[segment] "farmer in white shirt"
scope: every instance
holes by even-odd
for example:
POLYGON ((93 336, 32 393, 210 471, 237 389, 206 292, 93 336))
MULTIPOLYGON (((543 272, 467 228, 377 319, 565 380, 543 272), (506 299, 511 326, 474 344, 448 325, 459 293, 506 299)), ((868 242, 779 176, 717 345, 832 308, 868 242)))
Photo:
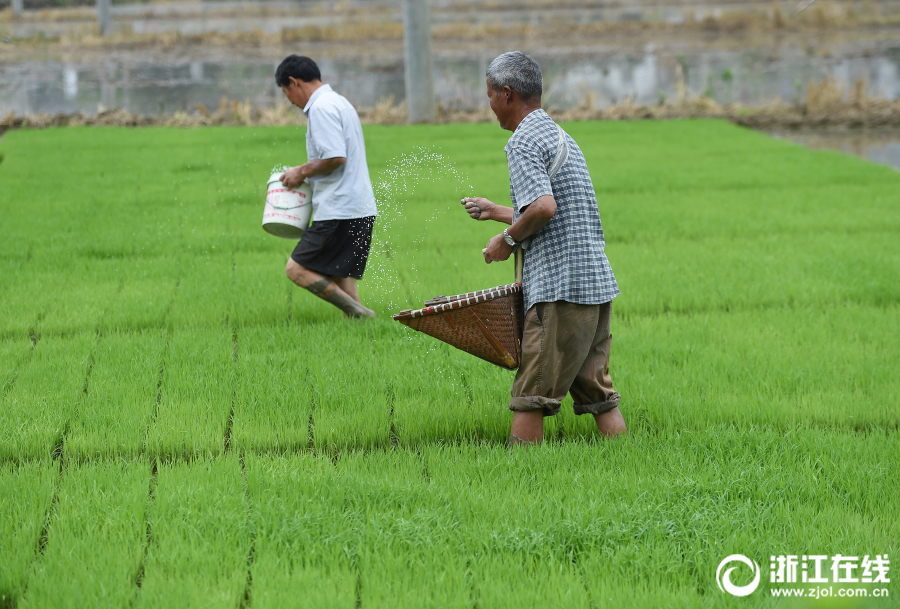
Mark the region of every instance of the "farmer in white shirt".
POLYGON ((290 55, 278 66, 274 78, 291 103, 301 108, 308 118, 306 141, 308 163, 284 171, 282 182, 285 187, 296 187, 306 180, 312 188, 313 221, 287 262, 286 274, 294 283, 336 306, 351 318, 374 317, 374 312, 361 304, 357 288, 357 280, 362 278, 369 252, 373 227, 377 209, 367 166, 363 134, 358 116, 353 106, 327 84, 323 84, 318 66, 308 57, 290 55))

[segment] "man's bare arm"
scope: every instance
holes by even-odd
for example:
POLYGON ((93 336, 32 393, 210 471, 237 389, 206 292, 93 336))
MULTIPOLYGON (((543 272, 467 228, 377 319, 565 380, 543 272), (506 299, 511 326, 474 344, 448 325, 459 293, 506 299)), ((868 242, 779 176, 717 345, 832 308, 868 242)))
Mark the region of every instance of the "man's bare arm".
POLYGON ((314 175, 330 174, 331 173, 346 162, 346 157, 335 157, 327 159, 317 159, 296 167, 286 170, 283 175, 281 181, 284 186, 290 188, 298 186, 308 177, 314 175))
MULTIPOLYGON (((556 212, 557 206, 554 197, 546 195, 539 198, 524 208, 519 218, 506 232, 517 242, 521 242, 534 234, 547 224, 556 212)), ((486 263, 507 260, 515 249, 508 245, 501 234, 491 239, 483 252, 486 263)))
POLYGON ((461 204, 465 206, 466 212, 474 219, 482 221, 491 219, 506 224, 512 224, 513 218, 513 209, 509 207, 498 205, 482 197, 468 197, 461 200, 461 204))
POLYGON ((506 232, 516 241, 520 242, 530 237, 540 230, 543 226, 547 224, 557 211, 557 206, 554 197, 549 195, 545 195, 540 197, 524 208, 519 218, 506 232))

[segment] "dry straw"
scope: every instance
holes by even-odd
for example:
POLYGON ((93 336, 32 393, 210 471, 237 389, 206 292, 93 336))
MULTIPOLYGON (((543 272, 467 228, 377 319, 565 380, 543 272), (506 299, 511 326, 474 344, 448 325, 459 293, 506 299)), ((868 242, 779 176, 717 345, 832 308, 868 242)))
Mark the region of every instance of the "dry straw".
MULTIPOLYGON (((869 95, 866 81, 858 80, 850 91, 832 78, 827 76, 818 82, 812 80, 807 84, 805 99, 796 103, 785 103, 778 99, 765 106, 722 105, 708 97, 694 94, 681 83, 674 98, 669 102, 652 105, 639 105, 631 98, 625 98, 613 106, 597 109, 595 96, 587 92, 579 105, 570 109, 548 108, 556 120, 626 120, 702 118, 720 118, 755 128, 795 128, 828 126, 849 127, 900 127, 900 100, 893 101, 869 95)), ((177 112, 171 115, 140 115, 120 109, 103 109, 92 115, 79 112, 68 114, 41 113, 25 116, 9 113, 0 123, 0 132, 16 128, 40 128, 81 125, 138 127, 143 126, 163 126, 187 128, 222 125, 235 126, 279 126, 305 124, 305 115, 286 104, 265 108, 255 108, 247 101, 230 100, 224 96, 213 113, 204 104, 198 104, 193 112, 177 112)), ((372 106, 358 109, 362 123, 387 125, 407 123, 405 101, 397 104, 391 96, 372 106)), ((436 121, 442 123, 489 122, 496 119, 489 109, 459 110, 439 106, 436 121)))
MULTIPOLYGON (((720 34, 849 30, 900 24, 900 14, 894 3, 880 3, 873 0, 846 2, 818 0, 799 11, 793 3, 786 9, 781 3, 761 4, 748 9, 684 4, 677 23, 671 22, 671 14, 664 19, 651 8, 635 22, 613 17, 603 21, 579 19, 553 13, 558 2, 540 0, 527 3, 529 19, 482 21, 480 13, 493 7, 489 3, 458 2, 435 8, 435 23, 431 31, 436 41, 454 43, 460 41, 477 42, 507 38, 539 42, 543 46, 553 46, 552 42, 612 36, 629 38, 646 33, 657 36, 667 33, 693 33, 697 31, 720 34)), ((245 44, 256 47, 275 43, 283 45, 310 42, 353 44, 402 40, 403 26, 399 11, 387 5, 356 5, 323 2, 309 8, 307 15, 328 18, 324 22, 293 28, 284 28, 274 34, 259 29, 227 33, 210 32, 192 35, 170 32, 137 34, 124 21, 115 32, 102 38, 97 35, 93 9, 86 7, 59 8, 25 11, 19 20, 34 26, 66 22, 73 26, 68 34, 48 37, 38 36, 18 43, 106 46, 121 44, 158 44, 169 46, 185 44, 220 45, 245 44)), ((276 18, 296 15, 295 11, 256 3, 247 3, 237 8, 230 6, 214 7, 209 4, 181 16, 240 20, 250 18, 276 18)), ((167 13, 156 10, 162 4, 155 4, 133 17, 147 19, 171 17, 167 13)), ((11 8, 0 10, 0 33, 14 21, 11 8)), ((586 0, 566 2, 569 7, 595 11, 597 5, 586 0)), ((670 8, 677 10, 677 1, 670 8)))

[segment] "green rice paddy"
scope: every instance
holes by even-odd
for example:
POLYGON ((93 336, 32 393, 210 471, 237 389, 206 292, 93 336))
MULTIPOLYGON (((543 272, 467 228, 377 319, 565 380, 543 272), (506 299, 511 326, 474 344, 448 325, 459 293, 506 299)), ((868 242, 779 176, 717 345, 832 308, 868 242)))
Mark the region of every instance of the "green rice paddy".
MULTIPOLYGON (((453 294, 512 282, 512 263, 484 265, 480 250, 500 225, 470 221, 457 201, 467 195, 509 204, 503 133, 493 124, 366 128, 368 159, 382 211, 361 297, 380 317, 372 323, 350 323, 335 309, 290 284, 282 270, 293 244, 264 234, 260 226, 266 179, 274 166, 305 161, 304 127, 176 129, 72 128, 8 132, 0 145, 0 607, 777 607, 789 602, 770 595, 769 556, 784 554, 888 555, 900 561, 900 373, 900 174, 838 153, 816 152, 716 121, 566 124, 588 158, 607 238, 607 251, 623 293, 614 303, 612 370, 629 428, 628 437, 604 442, 569 406, 548 422, 543 446, 510 452, 508 397, 512 374, 402 327, 389 315, 439 294, 453 294), (745 599, 723 594, 715 581, 718 563, 733 552, 749 556, 763 568, 761 588, 745 599)), ((892 582, 889 599, 856 599, 846 606, 898 607, 900 592, 892 582)))

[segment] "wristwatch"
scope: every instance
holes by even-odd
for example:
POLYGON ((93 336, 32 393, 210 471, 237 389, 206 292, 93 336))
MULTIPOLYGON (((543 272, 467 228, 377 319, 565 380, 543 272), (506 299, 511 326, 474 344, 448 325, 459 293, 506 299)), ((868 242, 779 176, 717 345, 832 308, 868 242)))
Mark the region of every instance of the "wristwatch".
POLYGON ((504 240, 509 246, 514 247, 518 244, 512 236, 508 234, 508 228, 503 231, 502 235, 504 240))

